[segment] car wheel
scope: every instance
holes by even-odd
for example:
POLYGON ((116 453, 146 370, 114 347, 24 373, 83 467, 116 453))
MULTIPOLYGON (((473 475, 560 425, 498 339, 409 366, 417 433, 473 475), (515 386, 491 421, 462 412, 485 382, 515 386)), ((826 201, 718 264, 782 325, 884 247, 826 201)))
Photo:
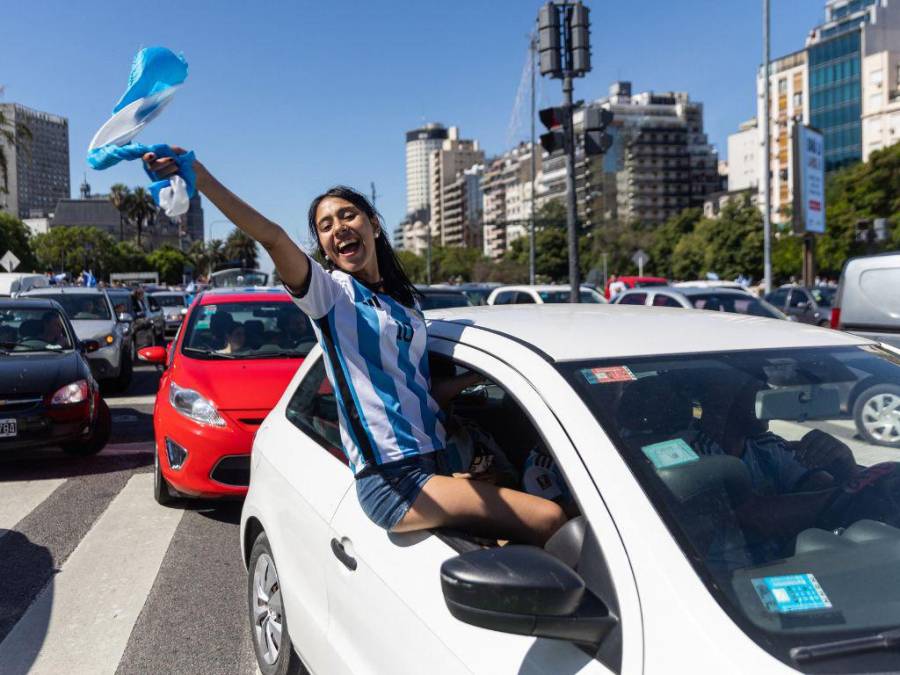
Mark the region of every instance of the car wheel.
POLYGON ((249 618, 254 649, 260 671, 264 675, 286 675, 290 673, 302 674, 307 672, 292 647, 283 605, 279 578, 269 543, 266 535, 263 531, 256 539, 251 550, 248 571, 248 598, 249 618))
POLYGON ((866 441, 879 445, 893 447, 900 447, 900 386, 889 384, 879 384, 871 387, 862 392, 857 398, 853 410, 854 418, 858 432, 866 441))
POLYGON ((95 419, 93 428, 88 436, 84 439, 74 443, 64 444, 62 447, 63 451, 72 455, 85 456, 99 453, 107 444, 111 435, 111 416, 109 408, 104 400, 100 399, 97 415, 95 419))
POLYGON ((153 487, 155 500, 159 505, 168 506, 172 504, 174 499, 168 484, 162 473, 161 469, 158 449, 154 445, 154 482, 153 487))

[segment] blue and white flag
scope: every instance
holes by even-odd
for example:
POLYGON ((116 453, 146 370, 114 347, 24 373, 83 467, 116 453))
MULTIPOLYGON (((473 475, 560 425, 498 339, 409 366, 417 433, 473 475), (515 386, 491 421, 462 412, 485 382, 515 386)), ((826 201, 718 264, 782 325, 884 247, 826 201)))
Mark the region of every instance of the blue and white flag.
POLYGON ((82 277, 82 282, 85 287, 96 287, 97 281, 95 277, 92 272, 87 270, 83 270, 81 277, 82 277))
POLYGON ((170 178, 162 178, 151 172, 146 172, 153 181, 149 189, 156 203, 172 218, 187 213, 190 198, 195 194, 194 152, 176 155, 167 144, 146 145, 132 141, 149 122, 161 113, 171 100, 175 92, 186 79, 188 66, 183 56, 163 47, 150 47, 139 51, 133 62, 126 90, 113 109, 113 115, 96 134, 88 151, 87 160, 92 169, 102 170, 113 166, 121 161, 139 159, 148 152, 152 152, 158 157, 173 157, 178 167, 178 173, 170 178))

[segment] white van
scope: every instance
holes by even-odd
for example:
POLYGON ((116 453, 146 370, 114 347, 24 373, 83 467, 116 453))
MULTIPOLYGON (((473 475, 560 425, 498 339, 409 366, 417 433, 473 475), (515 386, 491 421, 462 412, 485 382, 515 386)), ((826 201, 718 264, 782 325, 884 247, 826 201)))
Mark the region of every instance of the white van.
POLYGON ((15 298, 20 294, 32 289, 49 287, 49 282, 47 277, 41 274, 27 273, 14 273, 0 273, 0 298, 5 297, 15 298))

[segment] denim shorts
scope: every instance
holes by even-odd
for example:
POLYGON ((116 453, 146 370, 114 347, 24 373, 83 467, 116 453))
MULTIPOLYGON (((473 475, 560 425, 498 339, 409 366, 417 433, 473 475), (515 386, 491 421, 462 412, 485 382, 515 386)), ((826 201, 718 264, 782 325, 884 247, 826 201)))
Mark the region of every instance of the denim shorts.
POLYGON ((368 517, 377 525, 388 531, 392 530, 403 518, 416 499, 425 483, 438 472, 435 453, 430 453, 364 469, 356 478, 356 489, 360 505, 368 517))

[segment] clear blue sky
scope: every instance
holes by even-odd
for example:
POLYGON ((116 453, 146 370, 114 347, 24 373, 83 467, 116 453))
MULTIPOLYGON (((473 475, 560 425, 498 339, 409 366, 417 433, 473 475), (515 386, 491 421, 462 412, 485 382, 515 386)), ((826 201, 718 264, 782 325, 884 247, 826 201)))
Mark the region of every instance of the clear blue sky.
MULTIPOLYGON (((112 183, 143 184, 146 177, 135 162, 100 173, 88 170, 84 157, 89 141, 124 90, 132 58, 141 46, 163 45, 184 53, 190 67, 189 79, 170 108, 140 137, 141 141, 178 143, 192 149, 230 187, 304 243, 306 239, 305 211, 313 196, 334 183, 345 183, 367 192, 372 181, 377 185, 379 207, 391 232, 405 212, 404 132, 428 120, 458 125, 465 138, 477 138, 489 155, 506 149, 516 94, 527 53, 527 37, 541 3, 535 0, 377 1, 288 2, 211 0, 179 3, 73 2, 5 2, 0 30, 0 85, 5 85, 5 99, 69 118, 72 189, 75 194, 85 172, 94 192, 105 192, 112 183)), ((755 113, 754 72, 761 59, 761 0, 648 0, 632 2, 587 0, 592 10, 593 73, 576 82, 575 97, 589 99, 603 96, 614 79, 631 80, 635 90, 683 90, 705 104, 706 130, 724 158, 727 135, 755 113)), ((772 57, 802 48, 806 33, 824 17, 824 0, 772 0, 772 57)), ((561 100, 559 81, 545 80, 539 90, 544 105, 561 100)), ((207 225, 222 216, 204 200, 207 225)), ((525 107, 516 141, 529 134, 525 107)), ((223 237, 229 226, 213 224, 213 235, 223 237)))

